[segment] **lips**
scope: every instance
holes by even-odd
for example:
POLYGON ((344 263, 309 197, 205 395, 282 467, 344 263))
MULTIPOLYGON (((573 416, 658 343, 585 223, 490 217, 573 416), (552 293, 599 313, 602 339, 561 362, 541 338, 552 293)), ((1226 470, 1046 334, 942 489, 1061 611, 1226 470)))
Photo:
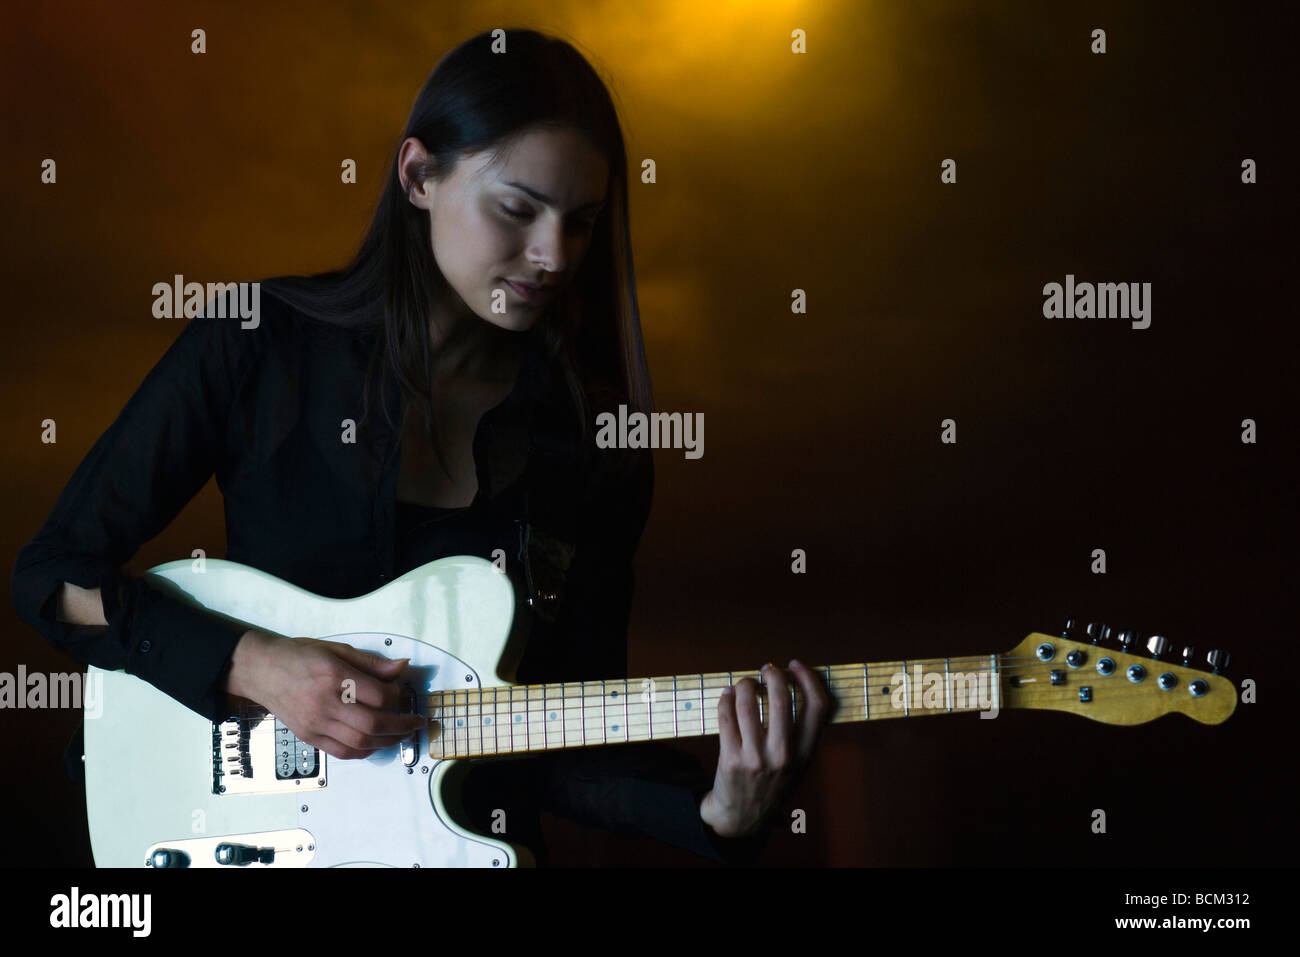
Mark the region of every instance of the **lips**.
POLYGON ((540 286, 513 280, 505 279, 505 281, 519 296, 527 301, 548 296, 557 288, 555 284, 540 286))

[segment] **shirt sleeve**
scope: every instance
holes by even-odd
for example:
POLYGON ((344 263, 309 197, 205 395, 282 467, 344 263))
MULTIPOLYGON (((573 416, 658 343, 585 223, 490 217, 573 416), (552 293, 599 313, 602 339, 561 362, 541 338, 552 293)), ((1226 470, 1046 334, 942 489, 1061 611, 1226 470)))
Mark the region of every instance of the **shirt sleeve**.
MULTIPOLYGON (((718 836, 700 818, 699 803, 712 786, 712 774, 693 757, 662 742, 640 743, 560 751, 546 756, 536 783, 540 807, 618 834, 641 834, 727 864, 751 864, 756 860, 772 831, 770 826, 750 837, 729 840, 718 836)), ((570 680, 627 676, 627 633, 634 587, 632 560, 648 517, 653 493, 653 461, 649 450, 640 450, 632 465, 599 484, 586 506, 562 609, 557 622, 557 632, 567 648, 570 680)))
POLYGON ((224 685, 232 650, 247 627, 195 606, 128 575, 123 567, 143 544, 167 526, 221 465, 227 418, 240 381, 251 365, 256 331, 242 329, 237 319, 192 318, 147 376, 116 419, 83 459, 34 538, 17 553, 10 594, 18 616, 54 645, 90 665, 134 674, 201 715, 219 721, 227 712, 224 685), (56 620, 56 597, 63 581, 85 588, 100 587, 107 625, 84 626, 56 620))

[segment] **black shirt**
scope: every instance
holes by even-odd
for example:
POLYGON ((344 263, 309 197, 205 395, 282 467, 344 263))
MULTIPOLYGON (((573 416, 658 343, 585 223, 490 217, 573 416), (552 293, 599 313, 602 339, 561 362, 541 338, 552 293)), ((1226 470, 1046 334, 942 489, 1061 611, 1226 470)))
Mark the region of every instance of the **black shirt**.
MULTIPOLYGON (((17 555, 10 591, 19 616, 57 646, 90 665, 133 673, 206 718, 219 721, 227 712, 224 685, 234 647, 246 628, 156 590, 123 570, 140 546, 163 530, 214 474, 224 500, 228 559, 255 567, 324 597, 347 598, 364 595, 419 564, 450 554, 482 554, 517 529, 535 412, 567 397, 558 367, 534 332, 524 333, 524 358, 515 386, 505 400, 482 416, 472 443, 480 489, 472 504, 415 526, 395 499, 400 434, 379 413, 361 417, 362 386, 375 335, 312 320, 272 296, 263 296, 259 326, 245 330, 237 319, 192 318, 76 470, 38 533, 17 555), (101 591, 107 627, 56 622, 53 599, 63 581, 101 591)), ((506 789, 536 800, 538 806, 618 832, 640 832, 717 860, 751 862, 764 840, 720 840, 698 817, 698 802, 712 782, 696 760, 656 742, 477 763, 465 791, 493 801, 506 789)), ((554 620, 532 618, 519 683, 626 677, 626 631, 633 585, 631 560, 648 515, 654 479, 647 453, 634 470, 588 473, 567 587, 554 620)), ((383 399, 400 428, 401 394, 391 382, 383 399)))

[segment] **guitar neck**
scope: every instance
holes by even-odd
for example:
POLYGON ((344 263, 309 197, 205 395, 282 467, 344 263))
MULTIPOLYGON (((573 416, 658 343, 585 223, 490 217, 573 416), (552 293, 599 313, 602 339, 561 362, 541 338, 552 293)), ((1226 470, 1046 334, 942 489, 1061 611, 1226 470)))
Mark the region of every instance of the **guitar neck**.
MULTIPOLYGON (((791 674, 787 679, 789 690, 779 703, 771 699, 766 679, 759 670, 512 686, 435 692, 427 696, 430 721, 430 756, 436 758, 478 757, 718 734, 717 710, 720 693, 747 677, 756 681, 760 722, 767 727, 773 707, 788 708, 794 719, 803 713, 805 702, 802 690, 791 674)), ((813 669, 824 682, 832 701, 831 724, 996 709, 1003 707, 1001 659, 997 654, 973 657, 909 660, 822 666, 813 669)))

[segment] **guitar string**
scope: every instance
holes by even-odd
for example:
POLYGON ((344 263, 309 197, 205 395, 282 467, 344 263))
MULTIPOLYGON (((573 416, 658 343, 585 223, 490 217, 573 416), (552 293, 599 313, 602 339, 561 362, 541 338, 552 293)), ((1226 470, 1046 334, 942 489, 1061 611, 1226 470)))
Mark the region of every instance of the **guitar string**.
MULTIPOLYGON (((585 743, 587 733, 595 733, 598 737, 605 727, 609 701, 617 698, 617 689, 611 694, 607 689, 594 696, 588 692, 586 685, 596 685, 595 681, 585 682, 561 682, 532 685, 491 687, 480 689, 446 689, 425 694, 426 702, 431 703, 436 697, 441 699, 443 708, 447 708, 446 695, 464 696, 466 700, 459 702, 453 700, 449 715, 444 715, 443 719, 456 718, 457 709, 465 709, 459 720, 494 718, 502 716, 501 704, 507 705, 505 715, 516 720, 506 722, 510 732, 507 751, 500 748, 500 725, 491 725, 492 749, 487 748, 487 735, 482 721, 461 728, 451 727, 451 749, 454 755, 459 754, 463 742, 466 753, 480 755, 564 749, 572 722, 570 717, 578 717, 577 727, 571 730, 585 743), (532 715, 543 715, 549 711, 564 711, 564 717, 559 728, 547 727, 549 722, 543 717, 540 722, 545 744, 533 749, 528 741, 522 749, 515 745, 512 739, 520 730, 529 738, 535 724, 532 715), (513 694, 523 688, 526 692, 523 710, 511 708, 513 694), (601 724, 592 729, 591 716, 586 715, 586 708, 601 711, 601 724), (474 728, 480 728, 480 749, 475 753, 472 740, 474 728), (551 744, 550 737, 558 733, 563 740, 558 749, 551 744), (561 689, 560 697, 544 697, 554 688, 561 689), (579 685, 580 694, 568 694, 575 684, 579 685), (476 696, 478 700, 476 707, 468 696, 476 696), (536 697, 535 690, 543 691, 543 698, 536 697), (526 715, 527 722, 517 720, 526 715), (540 706, 534 709, 530 706, 535 703, 540 706), (522 730, 515 725, 526 725, 522 730), (507 698, 501 701, 503 692, 507 698)), ((883 686, 881 695, 858 691, 833 696, 840 704, 840 711, 862 707, 861 703, 870 699, 890 701, 891 711, 901 718, 907 716, 907 707, 901 710, 893 705, 893 698, 900 692, 905 692, 911 700, 922 699, 913 709, 919 714, 967 713, 986 709, 973 706, 962 707, 960 703, 954 708, 950 706, 952 688, 964 688, 963 676, 969 676, 971 672, 959 672, 958 677, 951 674, 952 665, 967 662, 978 662, 981 667, 972 674, 977 678, 996 673, 1002 679, 1024 676, 1012 670, 1019 666, 1009 664, 1015 661, 1029 661, 1041 670, 1041 666, 1049 664, 1033 656, 1001 656, 997 659, 999 664, 1007 667, 990 668, 989 656, 981 655, 946 659, 945 703, 943 707, 931 707, 924 704, 925 696, 939 694, 933 682, 928 690, 918 690, 915 685, 883 686)), ((706 736, 719 733, 717 727, 710 731, 707 724, 711 709, 705 710, 705 725, 702 731, 688 730, 684 735, 680 731, 680 720, 683 714, 680 708, 672 709, 673 733, 654 733, 670 719, 662 716, 657 722, 653 716, 654 704, 666 705, 667 688, 655 691, 655 699, 648 708, 645 722, 628 716, 622 724, 624 735, 623 741, 629 741, 634 732, 638 740, 664 740, 675 737, 706 736)), ((810 669, 821 677, 829 671, 831 684, 844 681, 858 683, 860 673, 870 687, 874 667, 876 680, 885 677, 892 679, 900 674, 898 666, 906 666, 909 677, 918 665, 937 664, 940 659, 902 659, 896 662, 867 664, 863 666, 847 665, 824 666, 810 669)), ((677 697, 693 703, 694 696, 735 686, 738 678, 758 679, 760 692, 768 692, 769 686, 761 680, 761 674, 739 673, 730 673, 730 684, 714 683, 708 680, 701 686, 679 688, 677 697)), ((1150 693, 1150 688, 1130 682, 1127 686, 1121 685, 1106 688, 1107 700, 1112 700, 1120 694, 1150 693)), ((258 723, 270 715, 264 709, 240 707, 239 725, 258 723)), ((623 706, 626 713, 629 686, 634 687, 637 679, 608 679, 600 684, 612 683, 624 685, 623 706)), ((872 715, 868 706, 864 711, 864 720, 883 720, 882 712, 872 715)), ((1172 666, 1172 662, 1153 661, 1141 660, 1143 665, 1172 666)), ((721 673, 698 674, 698 677, 708 679, 720 677, 721 673)), ((937 670, 928 670, 922 679, 939 676, 937 670)), ((606 734, 606 740, 595 744, 621 743, 617 737, 612 740, 606 734)), ((789 687, 802 690, 792 678, 787 678, 789 687)), ((1038 689, 1021 688, 1022 692, 1033 695, 1038 689)), ((1089 671, 1070 669, 1077 677, 1089 671)), ((1118 669, 1110 676, 1099 675, 1098 678, 1120 676, 1118 669)), ((1059 686, 1044 685, 1043 690, 1059 686)), ((679 675, 678 679, 687 679, 686 675, 679 675)), ((437 711, 434 707, 428 707, 431 712, 437 711)), ((430 720, 439 720, 435 715, 430 720)), ((716 704, 716 698, 709 704, 716 704)), ((658 679, 638 679, 643 681, 658 679)))
MULTIPOLYGON (((494 713, 499 712, 499 696, 522 692, 527 704, 540 703, 537 714, 551 709, 547 702, 563 702, 566 710, 575 702, 597 702, 588 706, 595 708, 607 698, 618 698, 618 689, 592 694, 596 684, 624 684, 624 699, 635 695, 638 700, 643 700, 643 693, 636 690, 637 682, 656 681, 655 703, 659 703, 661 695, 666 699, 670 693, 668 689, 674 676, 666 676, 668 681, 660 678, 591 680, 583 682, 561 682, 497 686, 469 689, 440 689, 423 695, 429 702, 438 697, 446 707, 446 696, 478 696, 479 702, 478 717, 491 706, 494 713), (490 695, 494 696, 494 703, 490 705, 485 700, 490 695), (558 695, 551 695, 552 690, 560 690, 558 695), (579 689, 579 694, 568 693, 579 689)), ((866 665, 866 669, 853 665, 829 666, 831 683, 851 683, 856 686, 864 677, 868 686, 875 687, 883 679, 888 679, 889 684, 881 685, 882 693, 852 691, 835 696, 842 702, 866 699, 892 697, 902 690, 913 698, 920 694, 935 693, 933 683, 930 689, 917 691, 914 681, 910 688, 906 681, 901 685, 894 684, 894 679, 904 672, 887 664, 866 665)), ((948 659, 947 684, 954 688, 964 687, 964 678, 997 674, 1001 680, 1025 677, 1028 672, 1015 670, 1021 666, 991 668, 986 657, 962 659, 948 659), (951 665, 964 661, 980 661, 981 669, 952 674, 951 665)), ((689 675, 678 675, 678 698, 693 702, 702 690, 707 693, 738 685, 745 678, 755 679, 764 693, 769 687, 758 673, 732 672, 730 684, 715 681, 724 673, 714 672, 694 675, 705 680, 702 685, 689 675)), ((241 705, 239 715, 248 720, 261 720, 271 714, 263 708, 248 708, 241 705)), ((1107 688, 1112 694, 1117 687, 1127 692, 1146 693, 1150 689, 1139 682, 1107 688)), ((907 678, 914 674, 913 665, 937 663, 937 659, 908 660, 907 678)), ((1092 669, 1072 669, 1066 673, 1079 677, 1090 674, 1092 669)), ((930 670, 923 673, 923 683, 939 675, 938 670, 930 670)), ((1123 676, 1118 669, 1110 675, 1098 675, 1097 680, 1123 676)), ((821 678, 828 670, 828 666, 810 669, 821 678)), ((787 686, 803 690, 792 678, 787 678, 787 686)), ((469 700, 453 702, 455 707, 468 707, 469 700)), ((1008 655, 999 660, 1004 665, 1013 659, 1008 655)), ((1026 658, 1039 666, 1048 663, 1026 658)), ((1029 693, 1035 690, 1022 687, 1018 690, 1029 693)), ((1211 677, 1208 673, 1196 672, 1197 676, 1211 677)), ((535 710, 525 706, 524 714, 535 710)), ((1154 662, 1160 665, 1172 665, 1168 662, 1154 662)), ((1035 672, 1033 677, 1038 678, 1042 675, 1035 672)), ((1044 688, 1059 687, 1045 684, 1044 688)))
MULTIPOLYGON (((513 686, 498 688, 485 688, 477 706, 469 702, 457 703, 443 719, 454 718, 466 719, 485 718, 528 716, 527 727, 519 728, 524 722, 505 722, 511 734, 502 735, 499 724, 486 726, 493 728, 489 733, 480 721, 465 727, 451 727, 450 732, 452 756, 458 756, 463 746, 468 756, 564 749, 566 746, 577 746, 578 742, 567 745, 567 734, 582 735, 585 744, 585 734, 592 734, 598 738, 605 727, 606 696, 595 697, 596 704, 590 704, 593 696, 571 695, 560 698, 550 698, 540 701, 530 695, 523 709, 511 709, 510 692, 513 686), (543 717, 540 722, 533 722, 532 715, 544 714, 549 711, 565 713, 560 727, 548 726, 549 722, 543 717), (531 735, 537 723, 545 742, 541 747, 531 747, 531 735), (586 715, 584 704, 594 712, 601 711, 601 725, 592 728, 592 718, 598 715, 586 715), (520 747, 512 740, 516 736, 525 738, 524 746, 520 747), (497 692, 496 701, 485 700, 489 692, 497 692), (562 740, 559 745, 552 744, 551 738, 559 734, 562 740), (473 748, 473 737, 480 737, 478 752, 473 748), (506 748, 501 747, 501 737, 507 737, 506 748), (526 706, 534 703, 543 705, 536 709, 526 706), (491 751, 486 748, 490 736, 492 745, 491 751), (501 699, 499 692, 506 692, 505 698, 501 699), (456 714, 463 708, 464 714, 456 714), (477 727, 479 735, 473 734, 477 727)), ((621 739, 617 736, 591 742, 599 745, 629 742, 634 733, 638 741, 671 739, 677 737, 706 736, 718 733, 715 713, 710 709, 705 712, 704 730, 694 730, 698 723, 693 717, 687 721, 692 727, 683 733, 680 720, 683 713, 680 708, 672 709, 673 732, 669 733, 666 727, 670 720, 668 716, 653 717, 653 702, 647 710, 646 720, 631 719, 626 722, 621 739), (708 723, 711 716, 714 720, 714 728, 709 728, 708 723)), ((928 692, 920 692, 922 702, 912 709, 919 715, 928 714, 969 713, 986 709, 974 706, 950 708, 946 702, 951 699, 945 696, 945 705, 941 707, 924 706, 924 695, 928 692)), ((860 702, 870 698, 881 700, 887 696, 857 692, 837 695, 842 710, 860 707, 860 702)), ((1139 693, 1150 694, 1150 688, 1129 683, 1125 685, 1116 685, 1106 689, 1106 701, 1113 701, 1116 697, 1139 693)), ((878 709, 873 713, 869 707, 863 711, 865 720, 884 720, 885 715, 892 717, 907 717, 907 710, 892 706, 892 692, 888 697, 891 702, 891 710, 882 713, 878 709)), ((832 666, 832 681, 837 667, 856 678, 857 669, 847 666, 832 666)), ((478 695, 478 689, 471 691, 445 692, 460 695, 478 695)), ((706 691, 720 690, 728 685, 706 686, 706 691)), ((919 695, 914 689, 909 695, 914 699, 919 695)), ((668 694, 665 690, 663 704, 668 704, 668 694)), ((1060 686, 1044 685, 1044 690, 1060 686)), ((1036 689, 1023 689, 1033 695, 1036 689)), ((1020 709, 1028 709, 1028 704, 1022 704, 1020 709)), ((993 674, 991 669, 982 674, 993 674)), ((765 721, 763 727, 771 727, 765 721)), ((436 692, 430 698, 440 695, 436 692)), ((937 694, 936 688, 930 693, 937 694)), ((431 720, 439 720, 435 715, 431 720)), ((447 750, 444 746, 444 757, 447 750)))

